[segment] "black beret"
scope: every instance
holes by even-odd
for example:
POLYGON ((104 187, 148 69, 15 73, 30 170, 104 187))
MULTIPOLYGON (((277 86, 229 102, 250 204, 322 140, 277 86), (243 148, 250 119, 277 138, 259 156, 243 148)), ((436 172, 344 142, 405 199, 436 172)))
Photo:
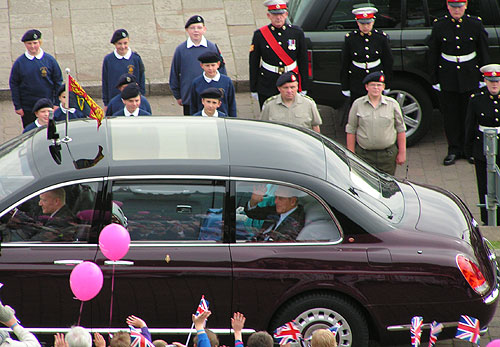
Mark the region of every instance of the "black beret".
POLYGON ((217 52, 211 51, 207 51, 199 56, 198 59, 201 63, 215 63, 221 61, 221 57, 220 56, 217 52))
POLYGON ((286 83, 293 82, 298 82, 298 80, 296 74, 292 72, 288 72, 283 74, 277 79, 276 86, 279 87, 286 83))
POLYGON ((135 82, 136 82, 136 78, 133 74, 125 73, 120 76, 118 81, 115 87, 118 88, 123 85, 129 84, 135 82))
POLYGON ((124 29, 117 29, 113 34, 110 42, 113 44, 120 40, 129 36, 128 32, 124 29))
POLYGON ((27 31, 26 31, 24 35, 22 37, 21 41, 24 42, 30 41, 39 40, 41 39, 42 35, 40 31, 36 29, 31 29, 27 31))
POLYGON ((200 23, 204 24, 204 18, 199 15, 195 15, 191 17, 190 17, 186 23, 185 26, 185 28, 187 28, 191 25, 193 24, 200 23))
POLYGON ((37 100, 37 102, 35 103, 32 111, 35 112, 43 108, 53 108, 53 104, 50 100, 46 98, 42 98, 42 99, 37 100))
POLYGON ((129 84, 122 90, 121 94, 121 98, 124 100, 125 100, 136 97, 140 95, 140 91, 139 87, 135 84, 129 84))
POLYGON ((380 82, 385 83, 385 77, 383 73, 379 71, 377 71, 369 74, 364 78, 362 83, 365 84, 369 83, 370 82, 380 82))
POLYGON ((223 97, 223 93, 220 89, 211 87, 204 90, 200 93, 200 97, 202 98, 219 99, 219 100, 223 97))
POLYGON ((65 84, 63 84, 58 88, 56 96, 59 97, 62 93, 66 91, 65 84))

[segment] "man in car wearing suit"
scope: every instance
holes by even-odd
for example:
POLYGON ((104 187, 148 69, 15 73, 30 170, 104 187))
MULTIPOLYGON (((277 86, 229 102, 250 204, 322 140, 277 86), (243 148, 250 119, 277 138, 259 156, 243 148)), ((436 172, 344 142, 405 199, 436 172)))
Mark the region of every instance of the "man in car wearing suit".
POLYGON ((304 207, 298 203, 298 192, 294 189, 282 186, 277 187, 275 194, 275 206, 267 206, 261 207, 256 205, 262 201, 267 190, 266 184, 255 186, 252 196, 245 207, 245 212, 247 216, 253 219, 264 220, 262 227, 262 231, 255 236, 255 240, 260 241, 295 241, 299 233, 304 226, 305 220, 304 207))

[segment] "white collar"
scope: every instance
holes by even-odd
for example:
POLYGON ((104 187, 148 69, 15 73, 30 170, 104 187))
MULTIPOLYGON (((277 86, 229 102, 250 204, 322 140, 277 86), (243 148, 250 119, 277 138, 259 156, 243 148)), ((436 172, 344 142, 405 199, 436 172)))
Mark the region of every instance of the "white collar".
POLYGON ((124 59, 129 60, 132 54, 132 51, 130 47, 129 46, 127 53, 123 56, 119 55, 116 49, 114 50, 114 54, 116 58, 122 60, 120 59, 126 58, 124 59))
POLYGON ((202 38, 199 44, 197 45, 192 41, 190 37, 189 36, 186 42, 187 48, 203 46, 206 47, 208 47, 208 44, 206 39, 203 35, 202 38))
POLYGON ((139 115, 139 109, 140 111, 139 107, 132 113, 129 112, 125 106, 124 108, 124 115, 127 117, 133 116, 136 117, 139 115))
POLYGON ((212 116, 208 116, 205 112, 203 108, 202 112, 202 116, 205 117, 213 117, 217 118, 218 116, 218 112, 216 109, 213 115, 212 116))
POLYGON ((40 53, 35 56, 30 55, 27 50, 26 52, 25 50, 25 55, 29 60, 33 60, 35 58, 39 60, 43 58, 44 52, 42 48, 40 48, 40 53))
POLYGON ((70 108, 68 109, 64 108, 62 103, 60 103, 60 108, 63 113, 66 114, 68 110, 71 113, 75 113, 76 109, 74 108, 70 108))
POLYGON ((36 119, 35 122, 36 127, 40 127, 43 125, 40 124, 38 119, 36 119))
POLYGON ((217 71, 216 76, 215 76, 212 78, 208 78, 205 73, 206 72, 203 72, 203 76, 206 82, 209 83, 213 80, 214 81, 218 82, 220 79, 220 75, 219 71, 217 71))

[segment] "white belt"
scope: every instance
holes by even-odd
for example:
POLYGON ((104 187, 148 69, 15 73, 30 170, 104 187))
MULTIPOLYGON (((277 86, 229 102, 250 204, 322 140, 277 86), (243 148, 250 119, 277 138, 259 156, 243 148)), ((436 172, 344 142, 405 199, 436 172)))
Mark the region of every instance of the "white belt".
POLYGON ((265 63, 267 62, 262 61, 262 67, 267 70, 271 72, 280 74, 288 72, 294 70, 297 66, 297 62, 295 61, 291 64, 287 66, 275 66, 265 63))
POLYGON ((379 59, 376 60, 371 62, 364 62, 364 63, 353 61, 352 62, 353 65, 361 69, 371 69, 381 64, 381 60, 379 59))
POLYGON ((441 57, 446 60, 450 62, 458 63, 470 61, 476 57, 476 53, 474 50, 473 52, 466 55, 458 56, 449 55, 444 53, 441 53, 441 57))
POLYGON ((500 133, 500 127, 490 127, 479 125, 479 131, 483 132, 483 133, 487 130, 495 130, 497 134, 500 133))

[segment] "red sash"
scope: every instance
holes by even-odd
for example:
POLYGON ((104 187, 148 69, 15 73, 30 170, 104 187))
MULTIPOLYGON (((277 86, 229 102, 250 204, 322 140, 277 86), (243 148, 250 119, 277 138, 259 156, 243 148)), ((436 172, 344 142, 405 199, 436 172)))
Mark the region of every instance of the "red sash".
MULTIPOLYGON (((268 44, 273 51, 284 64, 288 66, 294 63, 294 61, 285 51, 279 44, 269 28, 270 27, 266 25, 259 29, 268 44)), ((299 91, 301 91, 301 78, 297 63, 297 65, 292 71, 296 73, 298 77, 299 83, 299 91)))

